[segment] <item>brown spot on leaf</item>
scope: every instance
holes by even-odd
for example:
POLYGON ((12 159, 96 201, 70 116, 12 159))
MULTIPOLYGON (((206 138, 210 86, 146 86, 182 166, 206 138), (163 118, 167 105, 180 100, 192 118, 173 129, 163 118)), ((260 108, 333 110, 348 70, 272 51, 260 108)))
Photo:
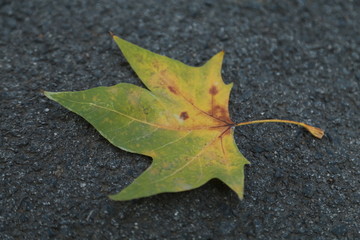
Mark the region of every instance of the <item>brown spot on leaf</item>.
POLYGON ((216 95, 218 92, 218 90, 216 86, 212 86, 209 90, 209 93, 212 95, 216 95))
POLYGON ((220 118, 226 116, 227 114, 226 115, 227 111, 221 106, 217 105, 215 107, 214 105, 213 111, 213 115, 216 117, 220 118))
POLYGON ((177 90, 173 87, 172 86, 168 86, 168 88, 172 93, 177 94, 177 90))
POLYGON ((220 120, 227 122, 229 124, 233 124, 232 120, 229 117, 228 111, 223 107, 218 105, 215 105, 212 110, 212 116, 220 120))
POLYGON ((181 112, 180 117, 180 119, 185 120, 189 118, 189 116, 187 112, 181 112))

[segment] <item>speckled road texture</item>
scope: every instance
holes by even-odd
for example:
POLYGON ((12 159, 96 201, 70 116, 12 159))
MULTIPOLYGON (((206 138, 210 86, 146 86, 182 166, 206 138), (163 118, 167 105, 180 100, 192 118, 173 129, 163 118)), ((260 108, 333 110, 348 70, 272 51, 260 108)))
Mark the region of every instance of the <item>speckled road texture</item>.
POLYGON ((360 239, 360 142, 359 138, 360 116, 360 0, 318 1, 238 1, 234 0, 214 1, 145 0, 141 1, 83 1, 3 0, 0 4, 0 73, 1 99, 0 132, 0 239, 247 239, 360 239), (109 31, 150 50, 179 60, 191 65, 199 66, 216 53, 225 49, 223 76, 226 83, 234 82, 230 103, 230 112, 234 122, 270 118, 281 118, 305 122, 326 129, 326 136, 321 140, 316 139, 302 129, 284 124, 267 124, 246 126, 236 129, 235 134, 238 147, 253 164, 246 167, 245 199, 241 202, 226 185, 214 180, 193 191, 161 195, 125 202, 114 202, 107 199, 108 194, 117 192, 127 186, 149 166, 151 159, 117 149, 100 136, 86 121, 43 96, 41 91, 81 90, 99 86, 108 86, 123 82, 141 84, 107 32, 109 31))

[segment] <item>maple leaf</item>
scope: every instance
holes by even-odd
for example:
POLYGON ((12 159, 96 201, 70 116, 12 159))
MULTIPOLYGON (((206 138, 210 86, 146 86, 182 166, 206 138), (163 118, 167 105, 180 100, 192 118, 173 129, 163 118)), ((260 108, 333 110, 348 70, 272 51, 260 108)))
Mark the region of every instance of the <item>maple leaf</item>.
POLYGON ((121 83, 110 87, 99 87, 87 90, 74 92, 44 92, 47 97, 59 103, 68 109, 80 115, 93 125, 100 133, 114 145, 126 151, 137 153, 152 157, 153 161, 150 167, 131 184, 119 193, 108 196, 114 200, 127 200, 144 197, 164 192, 175 192, 188 190, 196 188, 215 178, 219 179, 226 184, 242 199, 244 190, 244 165, 249 163, 236 146, 233 134, 234 127, 249 124, 265 122, 281 122, 297 124, 304 127, 320 139, 324 133, 321 129, 313 127, 303 123, 277 119, 235 123, 230 118, 228 108, 229 97, 232 84, 224 84, 221 75, 221 68, 224 52, 219 52, 201 67, 192 67, 167 57, 156 54, 113 35, 113 38, 136 73, 148 89, 125 83, 121 83))

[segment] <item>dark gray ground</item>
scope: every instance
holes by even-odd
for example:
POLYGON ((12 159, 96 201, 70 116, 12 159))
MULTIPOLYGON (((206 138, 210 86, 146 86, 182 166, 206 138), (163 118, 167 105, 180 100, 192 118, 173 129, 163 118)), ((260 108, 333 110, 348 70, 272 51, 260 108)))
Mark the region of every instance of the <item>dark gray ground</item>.
POLYGON ((359 0, 317 1, 210 1, 112 1, 39 1, 2 0, 0 8, 1 131, 0 152, 0 239, 287 239, 360 239, 360 162, 359 117, 360 107, 360 4, 359 0), (121 82, 140 83, 108 34, 109 30, 138 45, 192 65, 200 65, 220 50, 226 51, 222 77, 227 82, 234 82, 230 103, 230 112, 235 122, 269 118, 281 118, 302 121, 324 128, 327 135, 321 140, 316 139, 301 128, 282 124, 267 124, 238 128, 235 133, 238 147, 253 164, 246 167, 245 199, 241 202, 228 187, 215 180, 198 189, 181 193, 167 194, 126 202, 112 202, 106 195, 119 191, 131 183, 151 162, 150 158, 125 152, 112 146, 83 119, 44 97, 40 90, 58 91, 87 89, 98 86, 109 86, 121 82))

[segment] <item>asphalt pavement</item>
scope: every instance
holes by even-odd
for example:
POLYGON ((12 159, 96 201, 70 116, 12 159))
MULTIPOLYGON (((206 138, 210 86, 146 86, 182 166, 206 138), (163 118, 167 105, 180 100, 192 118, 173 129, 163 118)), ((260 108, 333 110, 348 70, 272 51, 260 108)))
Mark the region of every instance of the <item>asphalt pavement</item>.
POLYGON ((270 239, 360 239, 360 83, 360 0, 289 1, 233 0, 218 1, 214 0, 192 1, 166 0, 112 1, 84 1, 2 0, 0 4, 0 138, 0 239, 270 239), (223 49, 225 56, 222 73, 225 83, 234 82, 229 111, 234 122, 273 118, 301 121, 325 129, 326 133, 323 139, 316 139, 303 129, 285 124, 264 124, 239 127, 235 130, 236 144, 251 163, 246 168, 244 200, 240 200, 225 184, 214 179, 198 189, 186 192, 161 194, 151 197, 123 202, 110 201, 106 195, 115 193, 126 187, 150 165, 151 158, 123 151, 113 146, 82 118, 45 97, 41 91, 75 91, 125 82, 143 86, 109 35, 109 31, 145 48, 197 67, 223 49))

